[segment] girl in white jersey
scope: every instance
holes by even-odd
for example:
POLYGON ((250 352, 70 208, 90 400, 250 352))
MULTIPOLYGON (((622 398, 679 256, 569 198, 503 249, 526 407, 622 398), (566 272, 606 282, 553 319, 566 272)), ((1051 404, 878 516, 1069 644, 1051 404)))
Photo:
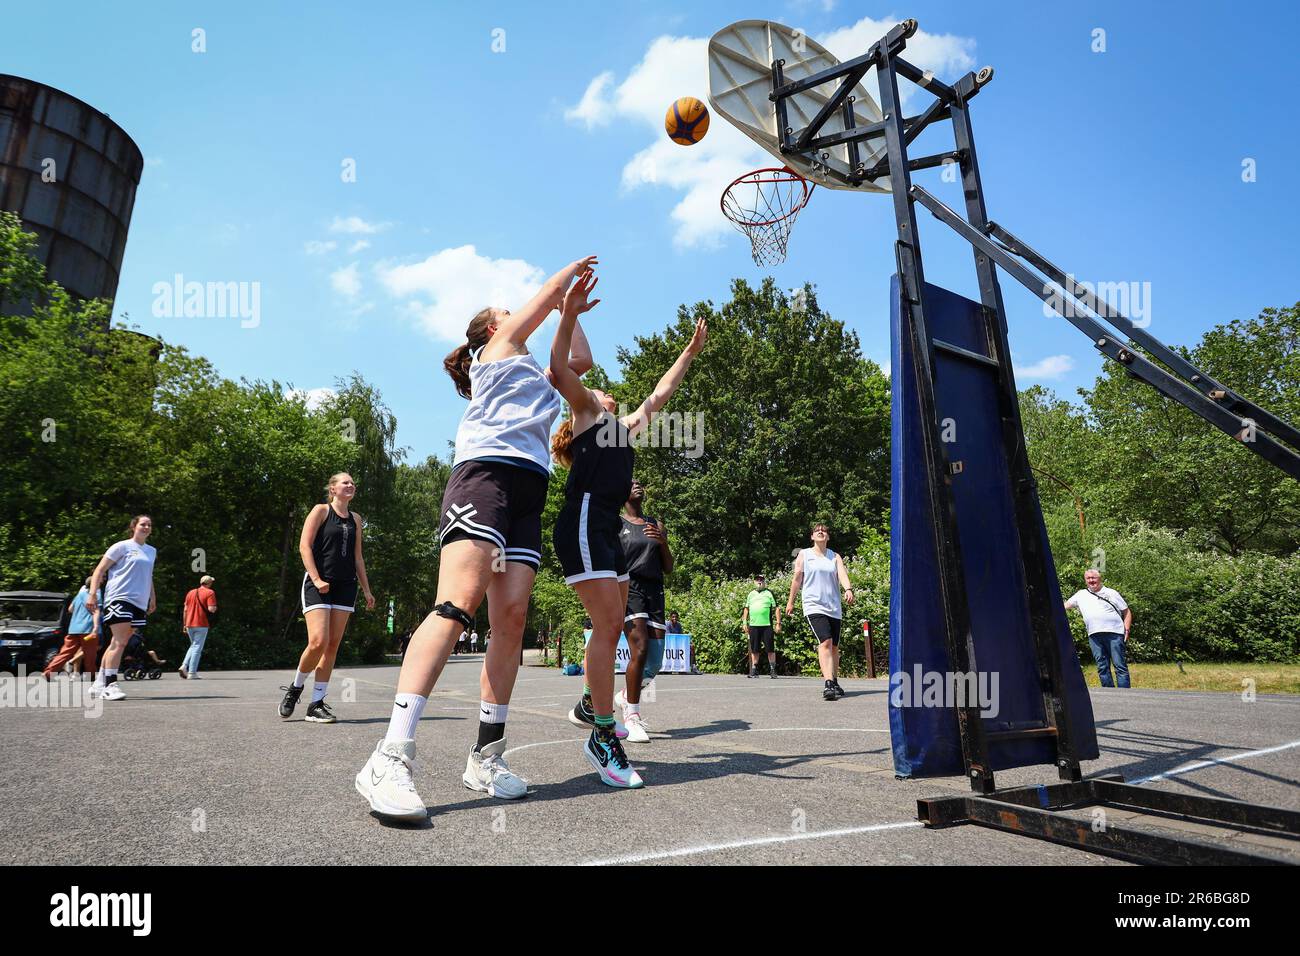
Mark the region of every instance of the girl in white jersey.
POLYGON ((104 600, 103 622, 109 626, 111 637, 110 646, 103 656, 99 672, 90 692, 91 696, 109 700, 120 700, 126 696, 117 681, 118 668, 127 644, 134 630, 146 626, 146 616, 156 609, 156 599, 153 583, 153 570, 156 558, 156 549, 145 543, 152 530, 151 517, 139 514, 130 521, 131 537, 112 545, 98 563, 93 573, 85 604, 92 615, 96 612, 96 596, 103 588, 104 600))
POLYGON ((845 693, 838 683, 839 646, 842 621, 841 586, 844 590, 844 601, 851 605, 855 599, 841 555, 829 549, 829 527, 823 523, 816 523, 811 532, 812 547, 801 550, 796 558, 786 611, 787 617, 793 613, 796 589, 800 591, 803 611, 819 644, 819 661, 824 681, 823 700, 835 701, 845 693))
MULTIPOLYGON (((527 782, 511 773, 504 759, 506 716, 519 662, 523 627, 534 579, 541 557, 541 519, 549 477, 549 435, 562 403, 549 377, 527 350, 528 338, 556 307, 573 320, 599 302, 586 297, 594 283, 587 275, 598 260, 593 255, 576 261, 551 277, 533 299, 517 312, 486 308, 470 321, 466 341, 443 361, 461 396, 471 400, 458 429, 453 470, 442 500, 441 545, 436 607, 412 636, 402 666, 388 731, 354 781, 356 788, 377 814, 400 819, 424 819, 428 812, 411 779, 416 729, 428 698, 455 644, 470 627, 485 595, 492 635, 481 674, 478 741, 470 752, 462 779, 465 787, 507 800, 527 795, 527 782), (585 282, 569 288, 579 274, 585 282)), ((579 376, 592 368, 590 349, 580 332, 574 335, 569 366, 579 376)))

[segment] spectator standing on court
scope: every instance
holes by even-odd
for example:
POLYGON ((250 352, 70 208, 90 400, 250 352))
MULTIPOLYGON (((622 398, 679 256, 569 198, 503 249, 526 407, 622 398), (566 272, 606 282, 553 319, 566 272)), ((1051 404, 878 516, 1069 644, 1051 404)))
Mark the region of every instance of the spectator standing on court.
POLYGON ((1125 648, 1132 625, 1132 613, 1123 597, 1116 590, 1102 585, 1100 571, 1090 568, 1084 575, 1086 588, 1074 593, 1064 604, 1066 611, 1076 607, 1082 615, 1102 687, 1130 688, 1130 679, 1125 648), (1114 667, 1114 684, 1111 675, 1112 662, 1114 667))
POLYGON ((475 630, 470 633, 470 649, 471 653, 477 653, 478 635, 476 630, 475 630))
POLYGON ((767 587, 764 575, 760 574, 755 577, 755 587, 748 593, 741 619, 749 642, 750 660, 748 678, 756 678, 759 658, 766 646, 770 678, 775 679, 776 655, 773 623, 777 634, 781 630, 781 611, 771 590, 767 587))
POLYGON ((201 654, 211 625, 211 616, 217 612, 217 600, 213 587, 215 580, 212 576, 204 574, 200 579, 199 586, 186 594, 183 604, 183 627, 190 641, 190 647, 177 671, 183 679, 197 679, 201 654))

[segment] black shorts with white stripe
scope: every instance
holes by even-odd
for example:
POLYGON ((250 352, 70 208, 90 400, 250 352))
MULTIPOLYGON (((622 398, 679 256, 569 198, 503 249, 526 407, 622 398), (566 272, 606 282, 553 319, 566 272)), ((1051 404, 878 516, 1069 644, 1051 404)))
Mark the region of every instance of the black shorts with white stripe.
POLYGON ((439 535, 441 546, 460 540, 485 540, 495 545, 505 561, 526 564, 537 570, 541 560, 541 518, 545 503, 548 478, 535 470, 498 461, 470 460, 455 466, 444 494, 439 535))
POLYGON ((137 628, 146 626, 146 615, 143 609, 129 602, 118 599, 106 601, 103 613, 103 623, 107 625, 118 623, 128 623, 137 628))
POLYGON ((620 505, 612 505, 594 500, 590 493, 584 493, 580 500, 566 499, 557 518, 553 534, 553 543, 567 583, 572 584, 599 578, 613 578, 620 582, 629 580, 626 557, 620 539, 622 524, 619 514, 620 505))
POLYGON ((652 636, 662 637, 666 630, 665 617, 665 598, 663 580, 634 576, 630 576, 625 622, 629 623, 638 619, 645 619, 652 636))

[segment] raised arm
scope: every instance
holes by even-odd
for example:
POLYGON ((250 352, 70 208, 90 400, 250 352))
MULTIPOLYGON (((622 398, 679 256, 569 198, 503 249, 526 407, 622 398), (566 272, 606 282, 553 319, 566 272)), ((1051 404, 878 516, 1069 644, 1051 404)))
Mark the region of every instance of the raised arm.
MULTIPOLYGON (((564 360, 569 369, 580 377, 590 371, 594 364, 590 346, 577 317, 595 307, 601 300, 588 298, 599 280, 589 268, 583 272, 565 294, 561 308, 562 320, 566 315, 574 318, 574 325, 568 353, 564 360)), ((545 373, 552 386, 559 388, 548 366, 545 373)))
POLYGON ((701 351, 707 338, 707 324, 702 317, 697 322, 693 336, 676 361, 637 410, 623 419, 623 423, 631 435, 635 435, 647 427, 655 414, 664 406, 678 388, 695 356, 701 351))
POLYGON ((595 396, 582 383, 578 372, 574 369, 570 359, 577 322, 577 316, 598 304, 599 299, 588 301, 589 294, 596 284, 596 277, 589 269, 582 273, 570 294, 566 294, 560 320, 552 344, 549 366, 547 372, 548 378, 573 410, 575 422, 580 411, 599 415, 601 410, 595 396))
POLYGON ((506 316, 499 325, 493 339, 507 342, 519 349, 526 349, 529 338, 551 311, 561 306, 563 300, 574 278, 587 271, 598 262, 594 254, 575 261, 549 278, 531 300, 524 306, 506 316))

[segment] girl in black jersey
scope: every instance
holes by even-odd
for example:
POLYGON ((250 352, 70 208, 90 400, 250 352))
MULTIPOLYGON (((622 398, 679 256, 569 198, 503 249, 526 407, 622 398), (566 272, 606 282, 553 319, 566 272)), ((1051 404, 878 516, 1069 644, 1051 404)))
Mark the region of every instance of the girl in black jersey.
POLYGON ((615 703, 622 706, 628 741, 633 743, 649 742, 648 729, 641 715, 641 691, 657 674, 662 666, 666 628, 665 615, 664 576, 672 571, 674 560, 668 543, 666 527, 657 519, 643 514, 645 489, 640 481, 633 479, 630 493, 621 517, 621 540, 629 575, 624 629, 628 639, 629 653, 624 689, 616 698, 615 703))
POLYGON ((616 735, 613 702, 615 652, 627 605, 629 576, 620 538, 622 524, 618 513, 631 492, 634 451, 630 443, 671 397, 707 338, 707 327, 703 319, 697 322, 693 336, 680 356, 637 410, 621 420, 614 415, 615 403, 608 394, 586 388, 567 363, 575 319, 562 315, 552 347, 550 367, 555 386, 570 405, 571 418, 562 423, 551 442, 554 458, 570 469, 562 508, 554 529, 554 545, 567 581, 574 587, 592 621, 593 633, 587 648, 588 689, 569 717, 574 724, 593 727, 583 751, 604 784, 635 789, 644 783, 629 764, 616 735))
POLYGON ((331 477, 326 488, 328 503, 315 505, 307 517, 300 538, 299 550, 306 570, 301 589, 302 608, 308 629, 308 644, 301 657, 292 683, 287 687, 278 712, 283 719, 292 715, 308 676, 315 672, 314 691, 304 719, 310 722, 333 723, 336 719, 324 701, 337 652, 355 604, 359 581, 368 610, 373 610, 376 601, 369 587, 362 551, 362 517, 349 509, 357 488, 348 473, 338 473, 331 477))

